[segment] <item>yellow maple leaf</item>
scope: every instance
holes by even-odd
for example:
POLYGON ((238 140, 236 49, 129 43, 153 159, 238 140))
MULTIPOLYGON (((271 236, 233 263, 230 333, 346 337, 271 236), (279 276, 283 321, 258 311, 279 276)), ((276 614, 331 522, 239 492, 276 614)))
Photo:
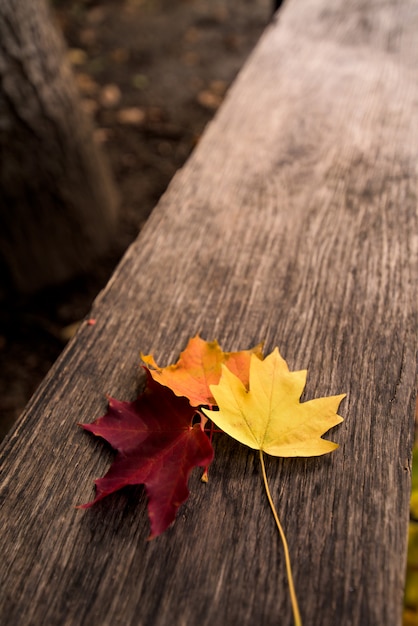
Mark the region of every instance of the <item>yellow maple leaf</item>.
POLYGON ((323 434, 344 419, 336 413, 345 394, 320 398, 301 403, 300 398, 306 383, 307 370, 290 372, 286 363, 277 348, 263 360, 251 354, 248 389, 224 364, 219 384, 210 386, 210 390, 215 400, 219 410, 215 411, 202 408, 203 412, 221 429, 232 437, 251 448, 259 450, 263 479, 267 496, 283 545, 295 626, 302 626, 301 618, 295 591, 287 541, 276 510, 269 488, 263 456, 263 452, 280 457, 301 456, 308 457, 326 454, 337 448, 338 444, 322 439, 323 434))
POLYGON ((221 378, 218 385, 211 385, 210 389, 216 401, 219 411, 203 410, 206 415, 221 429, 232 437, 251 448, 261 450, 271 455, 284 457, 297 456, 315 456, 325 454, 337 448, 338 444, 322 439, 321 435, 344 420, 336 412, 345 394, 320 398, 301 403, 300 398, 306 382, 307 370, 290 372, 286 363, 277 348, 262 361, 252 354, 251 358, 248 390, 238 378, 223 365, 221 378))

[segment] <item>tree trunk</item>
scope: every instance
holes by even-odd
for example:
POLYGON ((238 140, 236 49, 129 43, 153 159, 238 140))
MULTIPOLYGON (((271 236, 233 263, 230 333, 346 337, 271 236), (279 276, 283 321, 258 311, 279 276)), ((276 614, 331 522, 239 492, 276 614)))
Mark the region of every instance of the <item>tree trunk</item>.
POLYGON ((53 26, 45 0, 1 0, 0 5, 0 263, 5 266, 14 287, 23 292, 32 292, 42 287, 63 281, 87 269, 109 244, 116 217, 116 196, 107 166, 93 140, 91 127, 80 106, 79 98, 65 53, 63 42, 53 26))

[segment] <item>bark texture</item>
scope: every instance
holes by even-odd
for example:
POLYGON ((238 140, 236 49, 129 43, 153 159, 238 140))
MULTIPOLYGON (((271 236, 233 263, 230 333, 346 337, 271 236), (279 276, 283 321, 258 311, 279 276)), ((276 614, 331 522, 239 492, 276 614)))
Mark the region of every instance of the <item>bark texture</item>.
POLYGON ((3 0, 0 4, 0 259, 15 287, 21 291, 30 292, 46 285, 62 281, 85 269, 109 244, 116 217, 116 196, 107 165, 93 140, 91 127, 81 108, 62 40, 54 26, 44 0, 3 0))

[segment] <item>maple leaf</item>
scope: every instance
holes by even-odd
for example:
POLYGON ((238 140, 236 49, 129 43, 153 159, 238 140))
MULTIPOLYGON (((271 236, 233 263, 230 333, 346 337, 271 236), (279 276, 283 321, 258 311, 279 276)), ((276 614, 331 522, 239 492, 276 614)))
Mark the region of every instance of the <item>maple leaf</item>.
POLYGON ((148 500, 148 511, 151 527, 151 538, 158 536, 172 523, 179 507, 187 499, 189 492, 187 485, 189 475, 194 466, 208 467, 213 458, 213 448, 207 436, 198 424, 192 426, 192 421, 196 412, 185 397, 178 397, 168 388, 160 385, 153 380, 147 369, 147 389, 133 402, 122 402, 110 397, 108 413, 91 424, 81 424, 84 429, 103 438, 119 452, 105 477, 95 480, 96 496, 94 500, 78 508, 88 508, 106 496, 128 485, 145 484, 148 500))
POLYGON ((225 432, 242 443, 259 451, 264 484, 267 496, 283 545, 291 600, 295 626, 302 626, 294 585, 287 540, 271 495, 266 474, 263 452, 278 456, 311 456, 322 455, 335 449, 339 445, 322 439, 321 435, 343 420, 336 412, 345 394, 316 399, 301 403, 299 400, 306 382, 307 370, 290 372, 286 363, 277 348, 262 361, 252 354, 251 358, 248 389, 227 367, 222 366, 222 374, 219 384, 210 388, 220 411, 202 409, 204 414, 225 432))
POLYGON ((210 387, 219 411, 202 409, 206 416, 225 432, 243 444, 275 456, 313 456, 325 454, 339 447, 335 443, 322 439, 321 435, 344 420, 336 412, 345 394, 315 399, 301 403, 299 400, 306 382, 307 370, 290 372, 286 363, 277 348, 262 361, 255 356, 251 357, 249 380, 249 389, 226 367, 222 365, 222 374, 219 384, 210 387))
POLYGON ((190 339, 186 348, 181 354, 177 363, 163 368, 159 367, 151 355, 141 355, 144 362, 150 367, 152 377, 161 384, 170 388, 176 395, 188 397, 191 405, 197 407, 203 405, 214 406, 216 403, 209 386, 218 384, 222 371, 222 364, 238 377, 244 386, 248 386, 251 354, 262 360, 262 343, 249 350, 227 353, 222 351, 217 341, 208 342, 197 336, 190 339))

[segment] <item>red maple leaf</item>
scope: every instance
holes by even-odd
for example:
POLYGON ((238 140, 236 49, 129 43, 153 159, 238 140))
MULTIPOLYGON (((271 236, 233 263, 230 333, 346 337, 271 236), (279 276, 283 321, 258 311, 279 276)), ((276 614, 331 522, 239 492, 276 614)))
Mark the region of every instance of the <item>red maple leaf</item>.
POLYGON ((207 467, 213 459, 213 449, 209 439, 199 424, 192 425, 192 421, 196 411, 186 398, 177 396, 168 388, 161 385, 153 380, 148 370, 145 367, 147 374, 147 389, 133 402, 122 402, 110 397, 108 413, 91 424, 80 424, 84 429, 103 438, 118 451, 118 455, 105 476, 95 481, 96 489, 96 499, 78 508, 88 508, 106 496, 128 485, 144 484, 148 497, 148 511, 151 527, 151 538, 158 536, 172 523, 179 507, 187 499, 189 492, 187 485, 191 470, 196 466, 207 467))

